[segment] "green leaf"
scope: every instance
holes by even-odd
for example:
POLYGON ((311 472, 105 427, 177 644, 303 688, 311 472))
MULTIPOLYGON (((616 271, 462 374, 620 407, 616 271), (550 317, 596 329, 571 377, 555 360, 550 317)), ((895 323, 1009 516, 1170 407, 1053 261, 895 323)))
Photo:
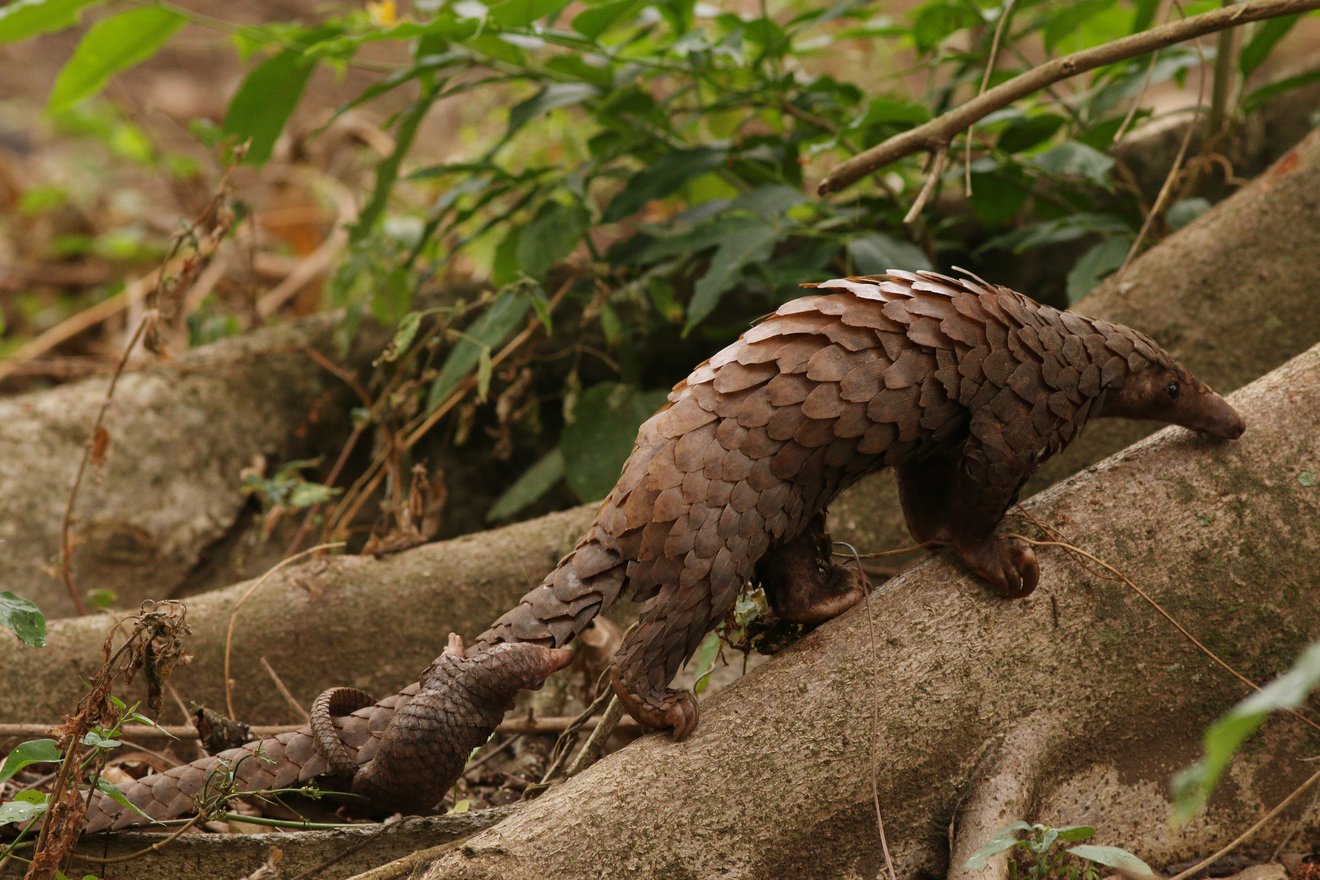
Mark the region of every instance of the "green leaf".
MULTIPOLYGON (((27 800, 16 800, 0 804, 0 826, 11 823, 24 822, 45 813, 48 806, 43 796, 43 800, 39 802, 34 802, 27 800)), ((39 794, 34 791, 30 794, 39 794)))
POLYGON ((933 268, 924 252, 912 243, 881 233, 872 233, 848 240, 847 251, 852 268, 856 274, 879 274, 891 269, 915 270, 933 268))
POLYGON ((1051 174, 1080 177, 1102 186, 1107 185, 1107 176, 1114 163, 1114 159, 1103 153, 1087 145, 1072 141, 1053 148, 1033 158, 1031 163, 1051 174))
POLYGON ((545 63, 546 69, 562 75, 587 82, 603 88, 609 88, 615 81, 610 67, 594 63, 577 55, 561 55, 548 59, 545 63))
POLYGON ((746 266, 768 259, 782 234, 778 228, 758 221, 748 223, 721 240, 706 272, 696 283, 694 295, 689 305, 683 333, 687 333, 713 311, 724 294, 736 284, 746 266))
POLYGON ((572 418, 563 430, 561 441, 566 480, 581 501, 598 500, 606 496, 614 485, 633 446, 639 425, 664 403, 668 392, 661 390, 642 392, 633 386, 620 383, 608 382, 592 386, 582 393, 573 409, 572 418))
POLYGON ((528 63, 527 54, 517 45, 505 39, 499 33, 481 33, 465 41, 465 45, 472 50, 495 60, 515 65, 523 65, 528 63))
POLYGON ((966 862, 966 868, 976 870, 986 867, 993 857, 1012 848, 1018 844, 1016 833, 1022 831, 1031 831, 1032 825, 1019 820, 1002 829, 992 838, 976 850, 966 862))
POLYGON ((608 2, 589 7, 574 17, 571 23, 572 29, 593 41, 618 21, 640 9, 645 5, 645 0, 614 0, 614 2, 608 2))
POLYGON ((1131 239, 1119 237, 1107 239, 1098 243, 1088 250, 1079 258, 1067 275, 1067 296, 1070 303, 1075 303, 1088 293, 1106 276, 1120 267, 1131 247, 1131 239))
POLYGON ((1161 0, 1135 0, 1134 5, 1135 9, 1130 33, 1136 33, 1148 29, 1159 9, 1161 0))
POLYGON ((111 75, 134 66, 150 58, 186 21, 182 15, 160 7, 147 6, 126 10, 93 25, 81 39, 72 56, 60 71, 47 103, 48 113, 59 113, 101 90, 111 75))
POLYGON ((1272 712, 1296 709, 1320 683, 1320 640, 1309 645, 1289 671, 1237 704, 1206 730, 1203 736, 1203 757, 1196 763, 1180 771, 1172 781, 1175 803, 1174 820, 1180 822, 1186 822, 1203 806, 1232 758, 1242 744, 1272 712))
POLYGON ((1025 151, 1042 143, 1054 135, 1066 122, 1065 117, 1055 114, 1041 114, 1029 116, 1008 124, 1000 135, 997 144, 1000 150, 1011 154, 1025 151))
POLYGON ((511 137, 530 121, 553 110, 577 105, 599 94, 600 90, 594 85, 588 83, 572 82, 551 84, 526 100, 516 105, 510 110, 505 140, 511 137))
POLYGON ((536 20, 556 15, 568 4, 568 0, 505 0, 490 6, 488 20, 493 23, 506 28, 523 28, 529 26, 536 20))
POLYGON ((106 0, 17 0, 0 9, 0 42, 15 42, 75 25, 79 21, 81 11, 90 6, 103 4, 106 0))
POLYGON ((452 390, 477 364, 483 350, 488 350, 502 343, 524 319, 525 314, 531 306, 530 299, 514 287, 508 287, 501 292, 482 315, 467 330, 450 352, 428 394, 427 412, 432 411, 444 401, 452 390))
POLYGON ((122 741, 102 736, 98 731, 88 731, 84 736, 81 744, 105 750, 117 748, 122 745, 122 741))
POLYGON ((0 625, 10 629, 26 644, 33 647, 43 647, 46 640, 46 621, 38 606, 30 600, 8 591, 1 591, 0 596, 0 625))
POLYGON ((340 493, 341 489, 311 482, 300 482, 292 487, 289 496, 288 505, 294 508, 307 508, 328 501, 340 493))
POLYGON ((544 203, 530 222, 519 234, 516 251, 517 265, 522 272, 533 277, 541 277, 554 265, 564 259, 580 243, 590 221, 590 214, 581 204, 566 205, 552 200, 544 203))
POLYGON ((953 2, 937 2, 926 4, 920 8, 913 26, 912 35, 919 53, 929 52, 945 39, 961 29, 977 26, 982 23, 981 17, 973 10, 961 3, 953 2))
POLYGON ((1114 215, 1098 213, 1080 212, 1052 220, 1028 224, 1021 228, 993 238, 982 246, 982 250, 997 249, 1009 249, 1018 254, 1041 246, 1076 240, 1092 233, 1115 235, 1132 232, 1122 219, 1114 215))
POLYGON ((1001 228, 1010 224, 1020 213, 1030 194, 1030 186, 1023 183, 1012 169, 999 169, 993 173, 978 173, 974 170, 972 177, 972 207, 979 218, 990 228, 1001 228))
POLYGON ((477 399, 483 403, 487 398, 492 377, 493 367, 489 347, 480 350, 477 367, 477 399))
POLYGON ((26 766, 36 763, 58 763, 64 759, 55 739, 39 739, 24 742, 15 747, 0 766, 0 783, 7 781, 26 766))
POLYGON ((512 516, 540 498, 564 475, 565 465, 562 450, 557 448, 544 456, 524 472, 495 502, 486 515, 486 522, 492 522, 512 516))
POLYGON ((407 314, 399 321, 395 334, 390 342, 378 359, 376 363, 388 363, 394 361, 407 352, 419 330, 422 313, 414 311, 407 314))
POLYGON ((223 131, 244 141, 251 141, 244 162, 259 166, 269 159, 275 143, 296 106, 315 67, 315 60, 305 56, 300 48, 286 48, 267 59, 249 73, 229 104, 223 124, 223 131))
MULTIPOLYGON (((394 150, 376 165, 376 177, 370 198, 362 210, 357 220, 350 228, 350 240, 355 246, 365 241, 375 228, 380 218, 384 213, 404 158, 411 148, 419 127, 443 85, 438 79, 423 83, 419 97, 403 112, 395 131, 394 150)), ((398 267, 404 277, 403 286, 409 286, 403 267, 398 267)), ((411 305, 411 289, 407 299, 411 305)))
POLYGON ((1109 867, 1117 869, 1128 877, 1145 877, 1154 878, 1158 875, 1142 860, 1128 851, 1118 847, 1084 844, 1067 849, 1068 854, 1109 867))
POLYGON ((133 811, 154 824, 159 824, 159 820, 148 815, 138 806, 131 802, 117 786, 103 778, 97 778, 96 789, 118 804, 133 811))
POLYGON ((634 174, 604 211, 602 223, 616 222, 630 216, 651 200, 671 195, 688 181, 723 167, 728 157, 726 150, 709 147, 699 147, 694 149, 674 151, 662 156, 634 174))
POLYGON ((851 128, 861 128, 879 124, 917 125, 930 119, 930 109, 922 103, 886 96, 881 96, 872 99, 861 116, 851 124, 851 128))
POLYGON ((1096 832, 1096 828, 1088 825, 1078 825, 1074 826, 1066 826, 1062 828, 1056 829, 1058 838, 1065 841, 1076 843, 1086 840, 1093 836, 1096 832))
POLYGON ((1239 51, 1239 70, 1243 78, 1250 76, 1267 58, 1275 46, 1297 23, 1300 18, 1300 13, 1267 20, 1260 24, 1251 38, 1239 51))
POLYGON ((1166 213, 1165 219, 1170 228, 1175 231, 1181 229, 1189 224, 1198 217, 1210 209, 1211 204, 1206 198, 1194 197, 1180 200, 1172 205, 1166 213))
POLYGON ((728 202, 724 209, 726 213, 737 212, 747 212, 768 220, 780 219, 791 209, 809 200, 798 188, 777 184, 771 184, 754 189, 739 196, 728 202))
POLYGON ((699 695, 704 692, 708 684, 708 677, 713 669, 715 661, 718 657, 721 640, 719 633, 712 631, 704 639, 693 658, 693 673, 696 680, 692 690, 699 695))
POLYGON ((1242 113, 1247 114, 1253 112, 1276 96, 1320 80, 1320 70, 1311 70, 1264 86, 1248 95, 1242 102, 1242 113))
POLYGON ((1046 49, 1052 52, 1061 40, 1078 35, 1082 25, 1091 19, 1113 8, 1115 4, 1110 0, 1074 0, 1062 5, 1050 14, 1043 30, 1043 38, 1046 49))

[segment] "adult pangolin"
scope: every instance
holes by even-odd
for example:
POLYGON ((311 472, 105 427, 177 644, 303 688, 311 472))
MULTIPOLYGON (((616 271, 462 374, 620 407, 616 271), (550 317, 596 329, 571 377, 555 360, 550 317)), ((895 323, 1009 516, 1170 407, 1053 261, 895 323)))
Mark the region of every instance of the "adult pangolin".
MULTIPOLYGON (((186 813, 227 774, 236 790, 282 787, 323 774, 351 779, 352 789, 391 810, 423 810, 435 805, 460 773, 471 749, 485 741, 520 688, 536 687, 571 658, 564 646, 628 587, 646 606, 616 658, 612 685, 629 712, 644 725, 671 729, 680 740, 698 723, 695 697, 666 686, 748 581, 761 582, 776 613, 791 621, 820 622, 858 602, 864 586, 853 572, 830 562, 823 512, 841 489, 883 466, 896 469, 905 519, 915 539, 946 541, 962 564, 1007 597, 1025 596, 1037 586, 1039 570, 1031 548, 993 533, 1028 475, 1073 438, 1088 419, 1109 416, 1164 421, 1230 440, 1244 432, 1241 416, 1146 336, 1123 326, 1046 307, 1003 287, 931 273, 892 271, 886 275, 832 280, 779 308, 676 385, 666 406, 641 426, 635 448, 584 538, 533 591, 465 649, 457 636, 415 685, 377 702, 358 691, 337 688, 317 698, 311 726, 146 778, 123 788, 129 800, 157 819, 186 813)), ((98 794, 86 820, 89 831, 140 823, 141 816, 98 794)))

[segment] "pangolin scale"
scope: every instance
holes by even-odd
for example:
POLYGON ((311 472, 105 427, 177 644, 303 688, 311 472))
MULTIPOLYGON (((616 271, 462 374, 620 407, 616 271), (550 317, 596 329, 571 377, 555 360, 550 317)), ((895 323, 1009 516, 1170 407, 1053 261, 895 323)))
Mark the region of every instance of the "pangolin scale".
MULTIPOLYGON (((696 698, 666 686, 749 580, 761 581, 776 612, 790 621, 817 622, 839 614, 860 599, 864 584, 829 559, 823 512, 840 490, 883 466, 896 469, 905 517, 915 539, 947 541, 962 564, 1007 596, 1027 595, 1037 584, 1038 566, 1027 545, 995 536, 994 530, 1036 466, 1069 443, 1090 417, 1111 416, 1160 420, 1231 439, 1245 428, 1237 412, 1144 335, 1127 327, 1040 305, 1021 294, 971 278, 893 271, 884 275, 831 280, 782 306, 675 385, 667 405, 641 426, 634 450, 584 538, 543 581, 465 649, 457 637, 415 685, 382 700, 332 690, 317 700, 311 726, 150 776, 124 787, 126 797, 154 819, 190 813, 223 768, 238 791, 282 787, 325 774, 352 777, 352 789, 393 810, 422 810, 435 805, 460 773, 470 749, 484 742, 520 688, 535 687, 570 659, 563 647, 628 588, 646 606, 615 660, 613 686, 630 713, 647 726, 671 728, 680 739, 697 724, 696 698)), ((145 821, 108 798, 95 794, 86 821, 89 832, 145 821)))

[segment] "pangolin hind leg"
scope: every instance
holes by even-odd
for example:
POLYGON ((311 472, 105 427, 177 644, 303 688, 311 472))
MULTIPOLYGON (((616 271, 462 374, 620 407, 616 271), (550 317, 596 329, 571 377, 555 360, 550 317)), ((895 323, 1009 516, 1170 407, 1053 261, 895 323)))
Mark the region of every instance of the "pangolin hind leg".
POLYGON ((850 608, 864 597, 867 587, 864 574, 853 566, 835 564, 831 559, 831 542, 825 528, 825 513, 821 512, 814 516, 801 533, 791 540, 770 549, 756 565, 756 574, 776 615, 787 622, 813 625, 832 619, 850 608))
POLYGON ((616 657, 611 674, 613 689, 629 713, 644 726, 670 729, 675 739, 683 739, 695 729, 698 721, 697 699, 690 691, 669 688, 668 684, 713 627, 731 609, 740 589, 752 571, 749 563, 743 571, 727 548, 722 548, 709 564, 709 571, 703 577, 681 577, 675 582, 665 584, 643 609, 636 627, 625 639, 616 657))
POLYGON ((916 541, 947 541, 964 567, 990 583, 1003 597, 1014 598, 1030 595, 1039 581, 1039 567, 1032 549, 1019 540, 996 536, 995 530, 1033 468, 1028 460, 1004 454, 998 447, 984 445, 973 435, 960 447, 938 451, 922 460, 896 467, 900 499, 909 529, 916 541))

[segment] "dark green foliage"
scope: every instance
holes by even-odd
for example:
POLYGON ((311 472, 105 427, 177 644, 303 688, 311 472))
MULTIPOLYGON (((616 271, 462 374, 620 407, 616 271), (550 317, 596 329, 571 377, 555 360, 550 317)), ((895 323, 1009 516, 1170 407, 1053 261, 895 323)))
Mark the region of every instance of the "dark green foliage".
POLYGON ((30 646, 43 647, 46 639, 46 624, 44 616, 34 603, 9 591, 0 591, 0 624, 14 632, 22 642, 30 646))
MULTIPOLYGON (((442 2, 427 18, 405 21, 334 9, 324 21, 240 27, 232 38, 253 66, 231 101, 222 129, 254 165, 267 161, 316 67, 352 65, 361 46, 382 41, 406 45, 411 60, 342 103, 340 113, 402 90, 409 103, 393 117, 394 150, 382 159, 332 286, 332 303, 348 308, 345 343, 364 313, 402 326, 382 365, 423 370, 411 406, 429 414, 455 394, 496 397, 514 371, 497 372, 496 354, 537 314, 549 332, 551 295, 562 289, 576 353, 551 388, 539 387, 546 413, 582 384, 622 381, 633 398, 679 378, 689 351, 707 353, 796 292, 796 282, 847 273, 966 264, 1000 278, 994 265, 1045 249, 1058 270, 1038 295, 1079 297, 1122 263, 1147 207, 1126 185, 1108 149, 1126 119, 1149 115, 1135 106, 1150 83, 1184 80, 1203 58, 1186 46, 1100 68, 1062 89, 1002 109, 976 125, 969 153, 956 141, 942 182, 946 191, 973 185, 958 217, 901 223, 924 178, 921 157, 909 157, 832 201, 807 198, 816 178, 840 159, 924 122, 980 90, 998 29, 1001 33, 989 86, 1027 69, 1040 48, 1057 56, 1158 25, 1155 0, 1051 2, 1040 0, 925 0, 899 20, 860 0, 792 0, 737 14, 683 0, 607 0, 570 8, 566 0, 498 0, 489 4, 442 2), (462 161, 410 169, 422 123, 436 104, 447 100, 482 109, 462 161), (436 328, 415 312, 418 292, 459 255, 497 289, 494 295, 440 314, 436 328), (923 91, 899 68, 914 53, 925 74, 923 91), (582 350, 603 353, 583 368, 582 350)), ((106 18, 87 34, 51 104, 66 107, 160 48, 187 12, 148 4, 106 18), (146 28, 146 38, 125 34, 130 18, 146 28)), ((601 494, 603 478, 580 469, 620 459, 632 438, 618 432, 619 449, 587 462, 565 445, 556 458, 543 443, 525 480, 497 506, 502 514, 520 508, 563 472, 580 496, 601 494)), ((71 25, 91 0, 21 0, 0 11, 0 40, 20 39, 71 25)), ((1296 18, 1259 23, 1242 41, 1235 70, 1239 80, 1257 71, 1296 18)), ((1204 207, 1196 198, 1182 198, 1153 235, 1185 223, 1204 207)), ((1245 108, 1305 79, 1245 94, 1245 108)), ((1218 0, 1192 0, 1180 12, 1189 16, 1218 5, 1218 0)), ((224 332, 222 327, 197 331, 199 341, 224 332)))

